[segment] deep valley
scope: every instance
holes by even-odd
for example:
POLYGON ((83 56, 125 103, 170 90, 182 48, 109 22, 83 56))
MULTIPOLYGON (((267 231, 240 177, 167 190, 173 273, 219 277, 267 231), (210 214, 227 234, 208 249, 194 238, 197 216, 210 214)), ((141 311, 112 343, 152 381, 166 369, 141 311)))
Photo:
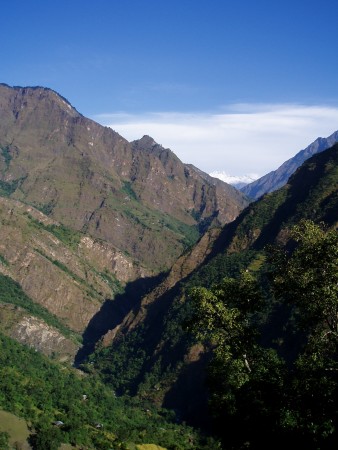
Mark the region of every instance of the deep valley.
POLYGON ((277 170, 239 190, 182 161, 147 135, 131 143, 114 131, 82 116, 67 100, 49 88, 13 87, 1 84, 0 95, 0 412, 24 420, 30 437, 17 438, 0 427, 0 448, 56 449, 61 448, 150 450, 155 449, 244 449, 281 448, 293 444, 311 449, 334 449, 338 431, 338 353, 337 316, 338 304, 338 131, 325 139, 321 138, 277 170))

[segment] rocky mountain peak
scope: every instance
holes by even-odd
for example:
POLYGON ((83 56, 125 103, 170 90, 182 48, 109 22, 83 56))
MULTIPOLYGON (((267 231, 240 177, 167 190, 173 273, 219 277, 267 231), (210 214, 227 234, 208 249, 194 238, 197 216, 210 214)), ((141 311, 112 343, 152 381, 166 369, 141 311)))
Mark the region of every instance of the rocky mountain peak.
POLYGON ((225 183, 217 189, 200 174, 186 172, 186 167, 173 152, 156 143, 154 139, 146 135, 139 140, 131 143, 112 130, 84 117, 65 99, 51 89, 39 87, 12 88, 6 85, 0 85, 0 186, 4 194, 36 207, 54 219, 69 227, 106 241, 127 253, 141 263, 157 271, 169 266, 185 249, 199 237, 199 227, 216 216, 221 224, 234 219, 245 205, 244 196, 238 192, 229 192, 225 183))
POLYGON ((136 145, 139 148, 151 150, 154 146, 158 146, 163 147, 155 141, 152 137, 148 135, 144 135, 141 139, 133 141, 132 144, 136 145))

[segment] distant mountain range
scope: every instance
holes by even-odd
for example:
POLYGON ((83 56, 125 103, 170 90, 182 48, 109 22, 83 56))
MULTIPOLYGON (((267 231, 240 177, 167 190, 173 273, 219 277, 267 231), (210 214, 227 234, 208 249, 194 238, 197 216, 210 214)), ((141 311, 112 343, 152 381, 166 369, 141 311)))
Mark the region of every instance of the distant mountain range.
POLYGON ((326 138, 319 137, 311 144, 303 150, 298 153, 292 158, 283 163, 277 170, 271 172, 239 189, 251 199, 257 199, 266 193, 274 191, 286 184, 289 178, 297 169, 305 161, 313 155, 322 152, 338 142, 338 131, 333 133, 333 134, 326 138))

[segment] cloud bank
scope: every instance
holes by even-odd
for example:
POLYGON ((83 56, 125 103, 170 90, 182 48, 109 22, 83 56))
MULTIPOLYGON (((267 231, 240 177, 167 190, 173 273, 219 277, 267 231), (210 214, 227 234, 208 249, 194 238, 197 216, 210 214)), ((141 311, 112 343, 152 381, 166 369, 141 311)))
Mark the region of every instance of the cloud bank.
POLYGON ((318 137, 327 137, 338 129, 338 107, 324 106, 310 106, 291 104, 236 104, 224 107, 220 113, 189 113, 159 112, 139 114, 116 113, 98 115, 92 118, 104 125, 109 126, 130 141, 141 138, 145 134, 149 135, 157 142, 166 148, 170 148, 183 162, 193 164, 205 172, 225 172, 233 176, 241 176, 251 173, 263 175, 277 168, 285 161, 306 147, 318 137))

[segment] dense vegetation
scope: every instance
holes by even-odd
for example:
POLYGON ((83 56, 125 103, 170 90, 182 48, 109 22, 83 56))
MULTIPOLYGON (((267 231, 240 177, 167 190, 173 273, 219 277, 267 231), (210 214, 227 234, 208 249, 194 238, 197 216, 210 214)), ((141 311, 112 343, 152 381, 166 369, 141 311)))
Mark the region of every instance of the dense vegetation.
MULTIPOLYGON (((336 348, 321 338, 313 337, 314 323, 310 321, 305 328, 300 317, 306 317, 305 310, 291 300, 304 298, 303 307, 307 304, 310 288, 323 285, 323 290, 311 291, 320 300, 334 293, 334 283, 327 287, 328 267, 322 273, 319 268, 328 259, 336 271, 335 255, 323 253, 320 242, 329 242, 325 247, 335 249, 335 231, 327 233, 309 222, 301 228, 295 228, 290 242, 290 229, 304 218, 333 225, 337 222, 338 144, 333 148, 316 156, 303 165, 284 188, 266 196, 262 200, 251 205, 231 224, 225 227, 214 246, 212 254, 198 270, 156 300, 156 321, 151 313, 153 306, 148 306, 148 316, 132 332, 115 340, 111 348, 99 349, 92 357, 90 370, 99 372, 103 380, 123 392, 129 392, 143 398, 155 400, 182 395, 182 388, 178 390, 186 365, 185 360, 190 348, 202 338, 197 332, 194 336, 185 329, 185 323, 191 323, 195 304, 191 290, 203 286, 212 297, 218 289, 232 291, 232 308, 244 291, 236 285, 242 283, 243 271, 248 270, 257 280, 257 298, 262 297, 254 311, 237 313, 250 324, 239 328, 239 333, 249 333, 251 342, 245 342, 251 349, 257 370, 250 372, 250 378, 245 371, 245 360, 238 357, 242 344, 238 341, 239 349, 229 349, 234 367, 227 372, 226 365, 215 358, 209 369, 209 386, 215 426, 223 437, 225 448, 258 447, 269 441, 276 447, 276 441, 287 443, 303 439, 310 448, 329 448, 336 436, 337 411, 333 409, 328 413, 337 393, 333 387, 336 383, 336 367, 333 363, 336 348), (331 361, 323 372, 310 370, 306 365, 307 358, 320 360, 314 347, 315 342, 331 349, 331 361), (286 267, 298 258, 298 264, 292 273, 306 274, 297 287, 286 267), (306 277, 315 276, 308 271, 312 261, 317 261, 318 278, 310 285, 306 284, 306 277), (288 252, 265 249, 277 240, 287 246, 288 252), (298 241, 298 249, 304 248, 310 253, 301 260, 299 251, 292 252, 298 241), (314 388, 315 383, 327 385, 322 391, 314 388), (230 401, 233 405, 233 411, 227 410, 230 401), (316 412, 314 405, 324 403, 316 412), (311 247, 319 254, 310 254, 311 247), (227 406, 220 400, 227 397, 227 406), (225 421, 229 424, 225 432, 225 421), (225 276, 230 284, 223 281, 225 276), (123 370, 123 378, 118 376, 123 370)), ((317 309, 311 320, 323 318, 317 309)), ((188 411, 181 410, 191 420, 195 420, 188 411)), ((205 330, 209 325, 201 321, 200 327, 205 330)))
POLYGON ((31 441, 34 448, 42 450, 57 449, 61 442, 67 442, 91 449, 103 449, 126 448, 127 443, 156 443, 168 449, 219 448, 212 439, 205 439, 192 429, 176 423, 173 413, 163 410, 158 410, 148 404, 143 404, 130 398, 118 397, 94 377, 83 376, 70 369, 63 368, 37 353, 0 334, 0 408, 7 410, 25 418, 31 423, 32 432, 31 441), (57 421, 63 422, 60 426, 54 425, 57 421))
POLYGON ((212 289, 196 288, 191 291, 191 300, 195 306, 190 325, 197 338, 213 345, 213 358, 209 368, 208 383, 211 395, 211 407, 215 425, 223 439, 226 448, 260 448, 264 447, 281 448, 290 444, 310 449, 334 448, 338 435, 338 406, 336 402, 338 391, 338 332, 337 312, 338 308, 338 235, 336 230, 326 231, 311 222, 302 222, 291 231, 295 244, 295 250, 287 252, 283 249, 270 248, 268 252, 269 261, 270 296, 268 300, 257 278, 247 270, 238 278, 226 278, 212 289), (288 333, 283 335, 277 327, 270 326, 279 317, 287 310, 283 325, 284 329, 288 327, 288 333), (273 293, 276 299, 274 311, 266 315, 266 306, 270 304, 273 293))
POLYGON ((267 445, 277 448, 294 443, 315 449, 332 448, 337 437, 338 411, 335 401, 338 395, 337 320, 338 298, 338 233, 334 230, 328 231, 310 221, 304 221, 293 228, 287 249, 273 246, 267 247, 265 253, 250 251, 231 255, 219 254, 195 273, 176 290, 175 299, 164 317, 159 316, 155 326, 148 321, 117 341, 112 347, 98 350, 91 358, 86 370, 100 373, 103 380, 121 392, 126 392, 155 401, 170 384, 175 385, 181 371, 183 358, 196 340, 211 350, 213 357, 208 369, 209 406, 213 419, 214 431, 223 438, 224 448, 262 448, 267 445), (156 352, 159 340, 162 352, 156 352), (202 282, 205 287, 197 287, 202 282))
POLYGON ((198 286, 210 287, 214 284, 219 282, 226 276, 234 277, 239 275, 241 271, 248 267, 253 267, 260 264, 260 254, 253 251, 248 251, 238 254, 229 255, 222 253, 218 254, 175 288, 157 299, 157 303, 171 303, 165 315, 158 315, 155 324, 152 319, 145 319, 144 323, 126 335, 122 335, 111 347, 99 348, 90 357, 87 363, 81 366, 86 371, 99 373, 103 380, 119 392, 133 394, 139 393, 142 397, 153 398, 172 383, 177 377, 182 365, 182 360, 195 341, 192 335, 183 326, 192 314, 192 303, 188 301, 182 301, 191 289, 198 286), (154 355, 158 342, 161 342, 162 350, 159 354, 154 355))

